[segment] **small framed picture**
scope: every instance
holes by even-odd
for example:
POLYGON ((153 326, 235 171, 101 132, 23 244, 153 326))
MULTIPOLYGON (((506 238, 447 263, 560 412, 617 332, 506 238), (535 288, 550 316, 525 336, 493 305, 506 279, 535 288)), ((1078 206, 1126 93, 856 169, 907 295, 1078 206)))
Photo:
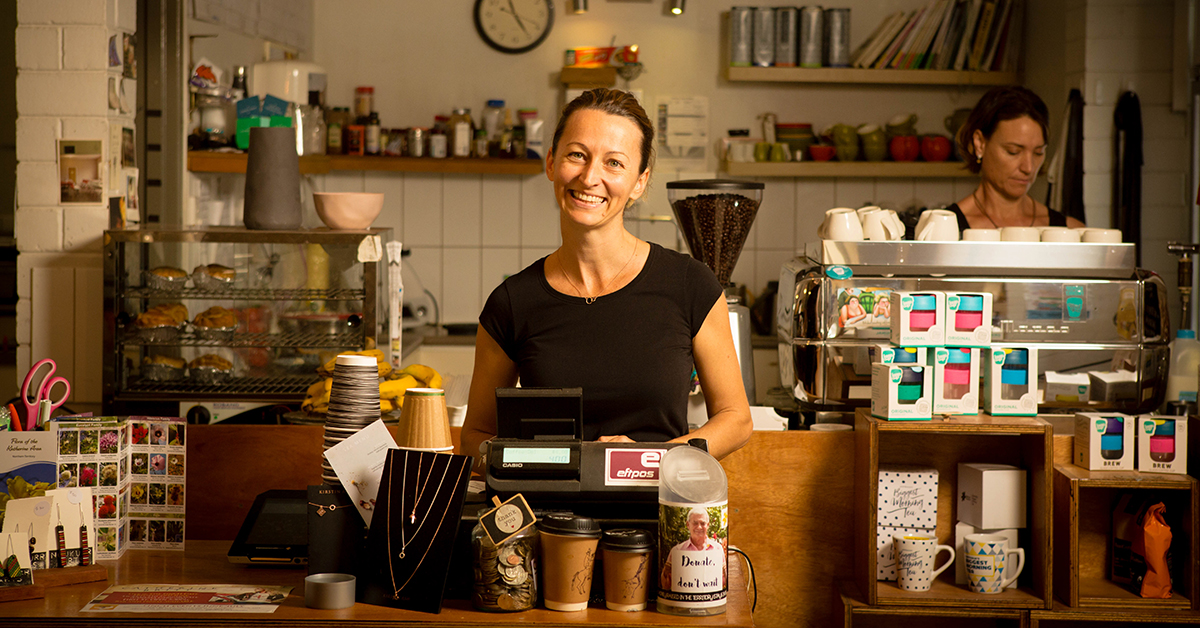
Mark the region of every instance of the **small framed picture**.
POLYGON ((136 157, 136 151, 134 139, 134 129, 125 126, 122 130, 121 157, 121 166, 124 168, 137 168, 136 157))
POLYGON ((135 52, 136 46, 136 35, 126 33, 123 37, 123 76, 127 78, 137 79, 137 72, 135 52))
POLYGON ((115 34, 110 37, 108 47, 108 67, 119 67, 123 65, 122 54, 118 42, 118 35, 115 34))
POLYGON ((102 140, 58 140, 58 147, 60 182, 60 203, 101 203, 104 189, 102 140))
POLYGON ((126 216, 135 215, 139 212, 139 202, 138 195, 139 183, 138 185, 139 171, 135 168, 127 168, 123 170, 125 179, 125 200, 126 216))

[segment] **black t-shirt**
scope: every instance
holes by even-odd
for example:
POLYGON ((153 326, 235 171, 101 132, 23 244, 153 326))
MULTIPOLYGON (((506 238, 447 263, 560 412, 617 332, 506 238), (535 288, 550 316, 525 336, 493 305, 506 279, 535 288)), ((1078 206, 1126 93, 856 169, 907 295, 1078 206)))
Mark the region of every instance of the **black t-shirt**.
POLYGON ((692 340, 723 291, 711 270, 700 261, 652 243, 644 268, 628 285, 587 305, 584 299, 559 293, 545 280, 545 257, 505 281, 491 293, 480 316, 480 323, 517 366, 522 387, 583 387, 584 439, 593 441, 602 435, 625 435, 637 441, 661 442, 687 433, 687 402, 693 369, 692 340))

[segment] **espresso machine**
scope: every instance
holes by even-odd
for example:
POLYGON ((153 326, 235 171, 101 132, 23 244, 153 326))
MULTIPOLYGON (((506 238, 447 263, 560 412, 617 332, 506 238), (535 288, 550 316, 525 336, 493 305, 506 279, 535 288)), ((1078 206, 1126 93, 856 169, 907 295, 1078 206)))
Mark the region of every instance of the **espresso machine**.
POLYGON ((753 405, 756 399, 754 366, 750 338, 750 317, 748 308, 734 289, 730 279, 760 205, 765 185, 759 182, 714 179, 674 181, 667 183, 668 199, 692 255, 710 267, 725 290, 732 333, 744 385, 749 401, 753 405))
POLYGON ((804 253, 782 266, 776 307, 780 373, 783 386, 792 392, 802 411, 847 411, 870 405, 872 352, 889 343, 892 291, 947 291, 990 292, 993 296, 992 347, 1029 346, 1038 348, 1040 411, 1047 414, 1087 411, 1154 412, 1165 396, 1171 334, 1165 285, 1158 275, 1136 267, 1134 243, 1107 243, 840 241, 823 240, 805 245, 804 253), (1047 393, 1047 371, 1056 380, 1062 375, 1084 376, 1092 384, 1087 395, 1075 398, 1047 393), (853 298, 863 309, 846 307, 853 298))

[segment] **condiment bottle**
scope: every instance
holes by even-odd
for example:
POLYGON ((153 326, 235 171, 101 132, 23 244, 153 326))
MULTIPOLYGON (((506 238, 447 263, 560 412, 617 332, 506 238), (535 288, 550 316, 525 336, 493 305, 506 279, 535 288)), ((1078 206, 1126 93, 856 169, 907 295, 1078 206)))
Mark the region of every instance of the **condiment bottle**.
POLYGON ((381 153, 381 147, 380 138, 381 132, 380 121, 377 112, 372 111, 368 118, 365 131, 365 153, 373 155, 377 155, 381 153))
POLYGON ((503 123, 497 143, 497 152, 496 156, 504 158, 513 158, 513 129, 512 118, 510 109, 506 108, 503 111, 503 123))
POLYGON ((472 153, 474 157, 481 158, 488 157, 488 142, 486 130, 481 128, 475 130, 475 138, 472 153))
POLYGON ((488 154, 491 156, 496 156, 496 151, 491 147, 498 146, 503 122, 503 113, 505 102, 497 99, 488 101, 483 114, 483 123, 489 145, 488 154))
POLYGON ((473 131, 470 110, 465 108, 454 109, 449 122, 449 134, 450 154, 454 157, 470 157, 472 150, 473 131))
POLYGON ((356 88, 354 100, 354 113, 359 123, 364 124, 374 110, 373 101, 374 90, 372 86, 361 86, 356 88))
POLYGON ((342 145, 343 120, 338 108, 334 108, 328 117, 326 151, 327 154, 342 154, 343 150, 342 145))
MULTIPOLYGON (((522 108, 518 110, 518 123, 514 130, 514 156, 519 159, 529 157, 528 150, 535 141, 535 138, 531 136, 534 130, 533 126, 537 121, 537 109, 522 108)), ((536 130, 537 134, 536 143, 540 149, 540 125, 536 130)))

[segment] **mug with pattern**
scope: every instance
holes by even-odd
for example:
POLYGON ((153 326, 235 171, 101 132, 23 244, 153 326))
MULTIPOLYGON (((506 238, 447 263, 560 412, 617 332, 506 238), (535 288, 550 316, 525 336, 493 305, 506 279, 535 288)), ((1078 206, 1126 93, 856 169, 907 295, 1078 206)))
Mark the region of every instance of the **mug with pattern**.
POLYGON ((1022 548, 1009 549, 1007 536, 995 534, 973 534, 966 536, 964 540, 965 564, 970 590, 979 593, 1000 593, 1017 579, 1023 569, 1025 555, 1022 548), (1015 569, 1010 568, 1008 555, 1017 555, 1017 564, 1015 569))

